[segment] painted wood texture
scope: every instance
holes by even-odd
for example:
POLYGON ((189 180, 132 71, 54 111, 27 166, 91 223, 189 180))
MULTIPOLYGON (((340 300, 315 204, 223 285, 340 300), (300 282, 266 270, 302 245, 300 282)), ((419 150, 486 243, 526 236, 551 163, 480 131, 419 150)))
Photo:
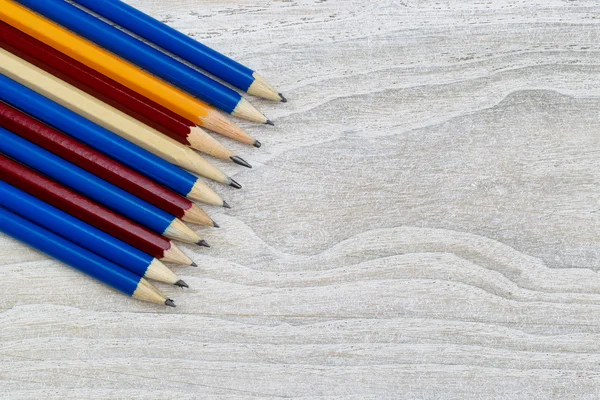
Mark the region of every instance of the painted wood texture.
POLYGON ((226 141, 256 167, 252 170, 217 163, 245 186, 240 192, 217 187, 234 209, 208 209, 223 228, 201 231, 213 248, 184 247, 201 268, 174 268, 193 289, 159 287, 178 301, 178 309, 168 310, 128 299, 3 236, 0 243, 0 399, 257 399, 261 398, 356 399, 596 399, 600 388, 600 84, 599 1, 285 0, 127 0, 132 4, 258 70, 290 98, 286 105, 251 99, 278 125, 273 128, 241 123, 265 145, 260 150, 226 141))

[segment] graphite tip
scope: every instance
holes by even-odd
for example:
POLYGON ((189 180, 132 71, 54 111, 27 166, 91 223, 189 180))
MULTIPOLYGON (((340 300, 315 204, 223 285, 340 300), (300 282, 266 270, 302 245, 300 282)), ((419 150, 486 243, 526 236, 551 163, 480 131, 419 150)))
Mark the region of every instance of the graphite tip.
POLYGON ((194 262, 193 262, 189 265, 193 267, 198 267, 198 265, 194 262))
POLYGON ((221 228, 219 227, 221 226, 214 221, 213 222, 213 227, 217 228, 221 228))
POLYGON ((260 141, 256 140, 255 141, 253 145, 254 147, 259 148, 263 145, 262 144, 260 141))
POLYGON ((285 103, 288 102, 288 101, 285 96, 281 93, 278 93, 281 99, 281 102, 285 103))
POLYGON ((230 178, 230 181, 229 186, 233 187, 237 189, 241 189, 242 187, 239 183, 234 180, 230 178))
POLYGON ((211 247, 205 240, 201 240, 195 244, 199 245, 197 246, 204 247, 211 247))
POLYGON ((225 201, 223 201, 223 207, 229 209, 233 208, 225 201))
POLYGON ((275 125, 271 120, 267 120, 265 123, 265 124, 273 126, 275 125))
POLYGON ((233 156, 229 158, 236 164, 244 166, 248 168, 252 168, 252 166, 247 162, 245 160, 238 156, 233 156))
POLYGON ((185 281, 181 280, 177 281, 174 285, 181 287, 189 288, 189 286, 185 281))
POLYGON ((176 307, 176 306, 175 302, 171 299, 168 299, 165 301, 165 305, 171 307, 176 307))

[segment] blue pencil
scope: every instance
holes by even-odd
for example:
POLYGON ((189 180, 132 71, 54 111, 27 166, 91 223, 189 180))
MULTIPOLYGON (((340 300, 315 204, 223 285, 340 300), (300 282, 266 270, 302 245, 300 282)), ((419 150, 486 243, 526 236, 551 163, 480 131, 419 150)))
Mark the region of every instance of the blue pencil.
POLYGON ((5 209, 0 206, 0 231, 80 271, 129 296, 145 301, 175 307, 174 302, 163 295, 147 281, 143 278, 79 246, 5 209))
POLYGON ((73 0, 77 3, 132 32, 171 53, 210 73, 228 83, 250 94, 275 101, 287 101, 284 97, 273 88, 256 72, 157 20, 137 9, 119 0, 73 0))
POLYGON ((36 198, 5 182, 0 180, 0 206, 28 220, 55 233, 76 244, 140 276, 150 279, 176 285, 182 287, 187 287, 186 283, 180 279, 161 262, 153 257, 70 215, 36 198))
POLYGON ((192 68, 112 26, 84 11, 62 0, 16 0, 21 4, 110 51, 203 100, 226 112, 252 121, 270 123, 266 118, 238 93, 192 68))
POLYGON ((102 179, 3 128, 0 128, 0 152, 29 167, 111 209, 123 215, 155 232, 171 239, 204 245, 200 238, 181 221, 162 210, 102 179))
POLYGON ((195 176, 111 132, 5 76, 0 73, 0 101, 3 101, 97 150, 182 195, 198 201, 220 206, 229 207, 218 195, 207 197, 206 185, 195 176))

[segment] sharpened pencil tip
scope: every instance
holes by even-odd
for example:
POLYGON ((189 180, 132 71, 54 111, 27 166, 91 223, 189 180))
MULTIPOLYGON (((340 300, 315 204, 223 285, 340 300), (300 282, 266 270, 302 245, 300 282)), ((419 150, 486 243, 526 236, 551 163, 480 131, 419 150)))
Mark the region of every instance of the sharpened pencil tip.
POLYGON ((219 227, 221 226, 214 221, 213 222, 213 227, 217 228, 221 228, 219 227))
POLYGON ((265 123, 265 124, 273 126, 275 125, 271 120, 267 120, 265 123))
POLYGON ((288 102, 288 101, 285 96, 281 93, 278 93, 281 99, 281 102, 285 103, 288 102))
POLYGON ((175 302, 171 299, 168 299, 165 301, 165 305, 171 307, 176 307, 176 306, 175 302))
POLYGON ((247 162, 245 160, 238 156, 233 156, 229 158, 236 164, 244 166, 248 168, 252 168, 252 166, 247 162))
POLYGON ((255 141, 253 145, 254 147, 259 148, 263 145, 262 144, 260 141, 256 140, 255 141))
POLYGON ((198 265, 194 262, 192 262, 190 266, 194 267, 198 267, 198 265))
POLYGON ((181 287, 189 288, 189 286, 185 281, 181 280, 180 280, 176 282, 175 285, 181 287))
POLYGON ((205 240, 201 240, 195 244, 199 245, 197 246, 206 247, 211 247, 205 240))
POLYGON ((227 202, 223 200, 223 207, 229 209, 233 208, 227 203, 227 202))
POLYGON ((242 187, 239 183, 234 180, 230 178, 230 183, 229 185, 237 189, 241 189, 242 187))

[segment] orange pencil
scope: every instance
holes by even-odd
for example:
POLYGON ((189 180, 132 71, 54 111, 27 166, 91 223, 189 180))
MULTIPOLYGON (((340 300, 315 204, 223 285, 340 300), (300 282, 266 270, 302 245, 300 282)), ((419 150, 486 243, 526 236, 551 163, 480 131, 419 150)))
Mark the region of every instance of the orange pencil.
MULTIPOLYGON (((14 27, 112 79, 199 125, 241 142, 254 145, 260 145, 256 140, 208 105, 107 51, 67 30, 11 0, 0 0, 0 19, 14 27)), ((266 124, 266 119, 260 114, 254 114, 248 109, 242 107, 238 112, 238 116, 266 124)))

